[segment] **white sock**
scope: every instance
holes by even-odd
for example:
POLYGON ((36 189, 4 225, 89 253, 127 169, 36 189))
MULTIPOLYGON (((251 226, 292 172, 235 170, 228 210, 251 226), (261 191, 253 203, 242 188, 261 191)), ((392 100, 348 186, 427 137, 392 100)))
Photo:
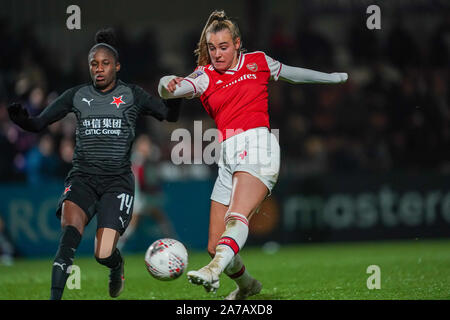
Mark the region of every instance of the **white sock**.
POLYGON ((249 230, 247 218, 243 215, 238 213, 230 212, 225 215, 225 222, 226 228, 219 241, 216 247, 216 252, 215 256, 208 266, 218 274, 222 273, 232 260, 237 253, 242 249, 247 239, 249 230))
POLYGON ((253 277, 247 271, 243 262, 242 259, 238 253, 234 257, 225 269, 224 272, 227 275, 233 280, 235 281, 239 288, 247 288, 253 279, 253 277))

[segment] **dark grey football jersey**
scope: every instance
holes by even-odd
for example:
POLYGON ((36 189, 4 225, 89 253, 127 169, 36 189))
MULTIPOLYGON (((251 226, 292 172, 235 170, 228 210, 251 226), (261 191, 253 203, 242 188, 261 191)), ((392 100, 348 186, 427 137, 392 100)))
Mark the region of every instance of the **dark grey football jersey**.
POLYGON ((76 131, 76 142, 73 160, 73 171, 80 171, 86 173, 112 175, 131 172, 130 154, 133 141, 135 137, 135 129, 136 121, 139 115, 150 115, 161 121, 167 118, 169 110, 165 102, 158 98, 152 96, 138 86, 124 83, 118 79, 116 86, 108 92, 104 93, 98 90, 90 84, 81 85, 67 90, 42 112, 39 117, 50 123, 57 121, 70 112, 74 112, 77 120, 76 131))

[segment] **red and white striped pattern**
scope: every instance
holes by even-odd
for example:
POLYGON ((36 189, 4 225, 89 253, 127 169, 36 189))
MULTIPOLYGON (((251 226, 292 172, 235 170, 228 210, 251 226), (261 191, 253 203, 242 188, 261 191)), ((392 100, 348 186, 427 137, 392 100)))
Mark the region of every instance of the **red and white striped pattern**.
POLYGON ((231 275, 228 276, 232 279, 235 279, 243 275, 246 269, 245 270, 245 265, 243 265, 241 269, 237 272, 231 275))
POLYGON ((237 220, 242 222, 246 225, 248 226, 248 221, 246 217, 240 214, 234 213, 228 213, 225 217, 225 224, 229 224, 227 223, 231 220, 237 220))
POLYGON ((222 237, 218 242, 217 246, 218 245, 225 245, 231 248, 236 256, 240 249, 238 244, 237 243, 233 238, 229 237, 222 237))

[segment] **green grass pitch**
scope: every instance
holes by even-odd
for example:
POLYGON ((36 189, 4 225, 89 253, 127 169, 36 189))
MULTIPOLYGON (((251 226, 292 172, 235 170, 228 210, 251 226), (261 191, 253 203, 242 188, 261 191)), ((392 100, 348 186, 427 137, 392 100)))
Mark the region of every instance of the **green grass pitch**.
MULTIPOLYGON (((263 288, 260 294, 251 298, 259 300, 372 300, 385 299, 389 300, 406 299, 411 300, 450 299, 450 240, 412 240, 406 241, 318 244, 307 244, 283 246, 274 253, 265 253, 260 247, 246 247, 241 253, 249 272, 263 283, 263 288), (367 289, 367 279, 372 275, 366 271, 371 264, 380 267, 380 289, 367 289)), ((143 260, 143 254, 128 254, 124 251, 126 286, 119 299, 176 300, 222 300, 234 287, 234 283, 224 275, 221 276, 221 285, 216 294, 206 293, 203 288, 188 283, 185 274, 173 281, 164 282, 153 279, 146 271, 143 260)), ((0 299, 16 300, 29 299, 49 299, 50 273, 52 257, 44 259, 17 259, 12 267, 0 266, 0 299)), ((66 289, 63 298, 73 300, 97 300, 110 299, 107 288, 108 270, 97 263, 93 257, 76 257, 74 264, 81 268, 81 289, 66 289)), ((209 258, 206 252, 190 251, 188 270, 200 268, 208 262, 209 258)))

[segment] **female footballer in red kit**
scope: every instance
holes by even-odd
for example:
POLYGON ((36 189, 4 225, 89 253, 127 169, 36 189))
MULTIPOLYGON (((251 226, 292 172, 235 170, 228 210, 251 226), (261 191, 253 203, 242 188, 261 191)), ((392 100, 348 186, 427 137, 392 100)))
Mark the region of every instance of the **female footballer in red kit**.
POLYGON ((346 81, 349 76, 345 73, 324 73, 302 68, 288 66, 273 59, 261 51, 244 53, 239 29, 236 23, 228 18, 224 11, 213 11, 209 17, 203 30, 195 52, 198 66, 193 73, 186 77, 169 76, 161 77, 158 90, 161 97, 165 99, 185 97, 190 98, 199 97, 208 114, 215 120, 219 132, 220 154, 218 174, 211 197, 208 252, 212 258, 211 262, 200 270, 187 272, 188 280, 192 283, 204 286, 207 291, 215 292, 219 287, 219 276, 223 272, 236 282, 237 288, 226 297, 227 300, 241 300, 259 293, 263 285, 250 275, 238 253, 243 247, 247 239, 249 231, 248 222, 264 200, 271 192, 278 178, 280 159, 278 139, 270 131, 268 111, 268 93, 267 86, 269 81, 281 79, 290 83, 341 83, 346 81))

